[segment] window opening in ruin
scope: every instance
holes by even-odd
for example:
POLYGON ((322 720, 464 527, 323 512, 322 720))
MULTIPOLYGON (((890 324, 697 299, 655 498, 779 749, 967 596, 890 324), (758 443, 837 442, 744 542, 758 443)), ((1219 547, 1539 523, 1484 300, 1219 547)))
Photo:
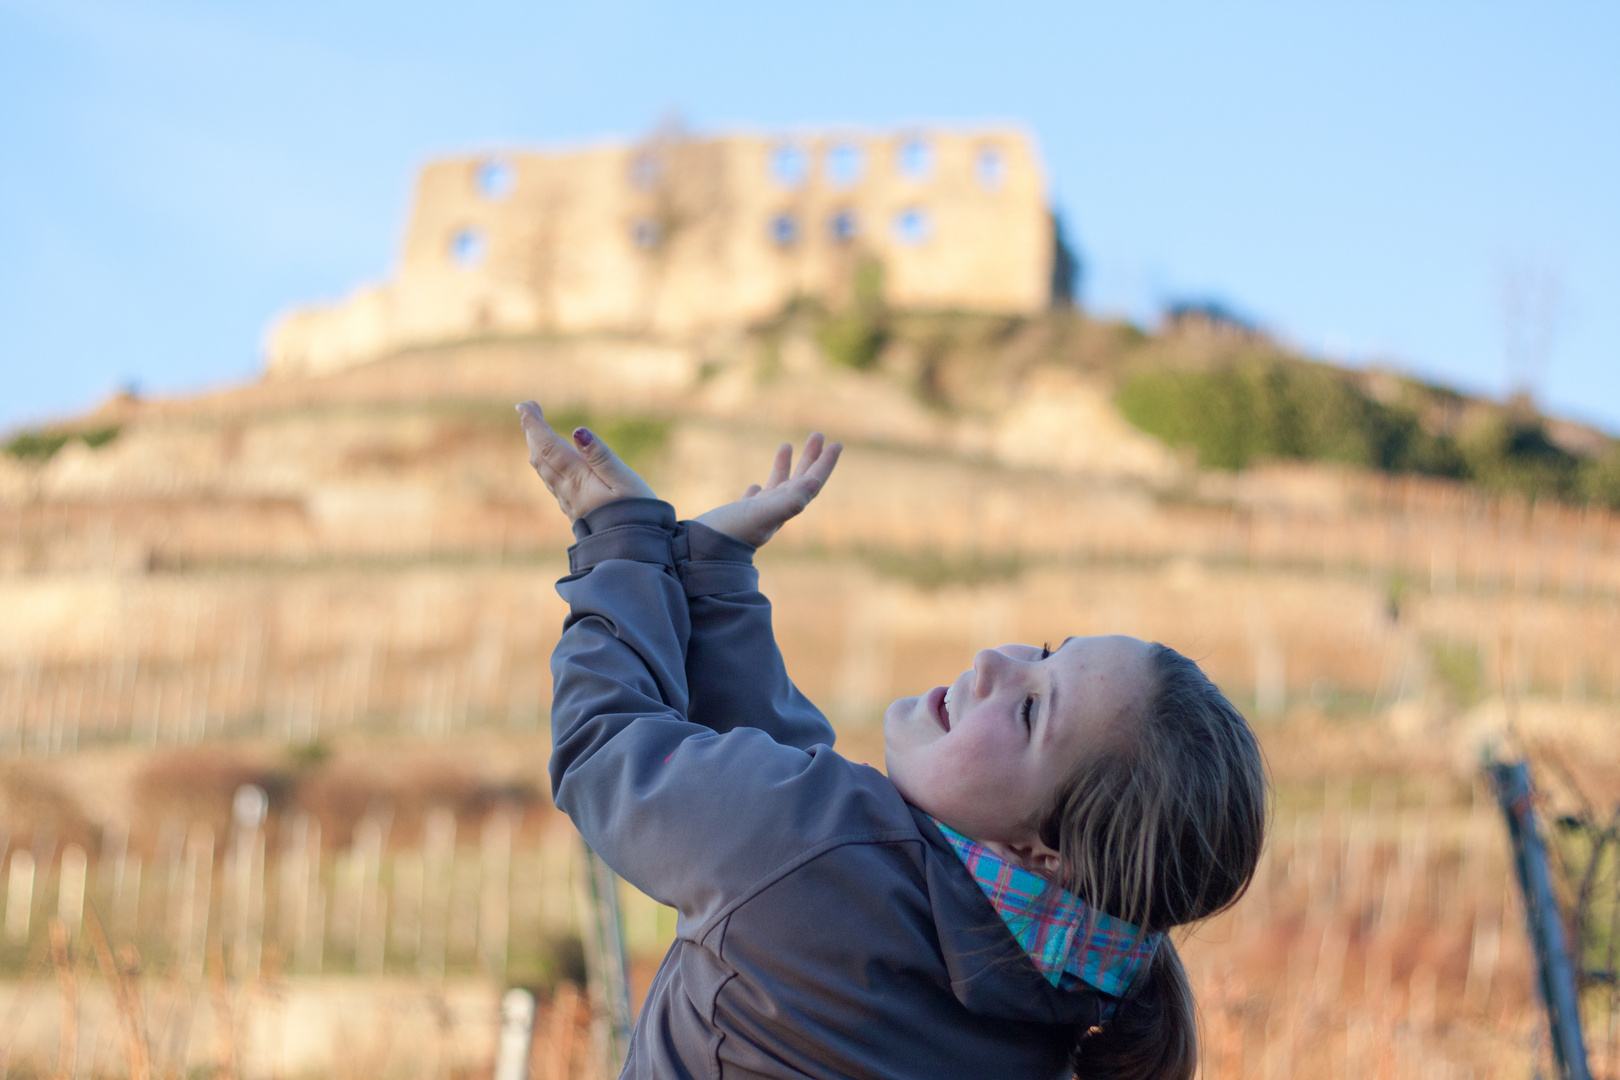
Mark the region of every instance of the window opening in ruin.
POLYGON ((834 144, 825 151, 823 167, 828 182, 833 186, 841 188, 852 187, 861 180, 865 170, 865 154, 861 147, 853 143, 843 142, 834 144))
POLYGON ((651 152, 643 151, 634 156, 630 165, 630 181, 637 190, 649 190, 657 184, 662 174, 662 166, 657 156, 651 152))
POLYGON ((458 230, 451 239, 449 250, 452 260, 460 266, 470 268, 482 263, 487 253, 487 240, 482 230, 472 227, 465 227, 458 230))
POLYGON ((858 234, 858 220, 853 210, 844 209, 835 213, 829 220, 829 233, 834 240, 841 243, 847 243, 854 240, 858 234))
POLYGON ((516 172, 508 161, 496 158, 491 158, 480 163, 476 171, 475 180, 478 191, 484 198, 494 201, 505 200, 511 193, 515 186, 516 172))
POLYGON ((976 161, 976 174, 980 187, 987 191, 999 191, 1004 184, 1006 177, 1006 164, 1004 156, 998 147, 986 145, 979 149, 976 161))
POLYGON ((798 240, 798 224, 793 214, 784 211, 773 216, 769 224, 768 230, 771 240, 780 247, 790 247, 798 240))
POLYGON ((638 249, 649 250, 657 246, 663 237, 662 229, 656 220, 645 218, 635 220, 632 226, 631 235, 634 244, 638 249))
POLYGON ((808 170, 808 156, 802 148, 790 143, 778 145, 773 151, 770 160, 770 170, 772 178, 779 184, 790 189, 800 187, 805 180, 808 170))
POLYGON ((898 212, 894 218, 893 227, 896 238, 903 244, 914 246, 926 243, 931 237, 933 228, 931 217, 926 209, 921 207, 908 207, 898 212))
POLYGON ((924 180, 932 173, 934 162, 933 148, 927 140, 919 137, 912 137, 903 141, 899 148, 896 161, 901 175, 912 180, 924 180))

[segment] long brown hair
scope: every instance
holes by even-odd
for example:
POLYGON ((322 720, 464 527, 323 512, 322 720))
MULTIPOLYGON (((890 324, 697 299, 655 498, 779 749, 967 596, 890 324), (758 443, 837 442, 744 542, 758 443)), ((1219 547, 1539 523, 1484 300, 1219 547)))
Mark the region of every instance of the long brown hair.
MULTIPOLYGON (((1100 910, 1133 923, 1145 932, 1165 931, 1212 916, 1239 900, 1252 878, 1263 845, 1267 813, 1267 782, 1262 755, 1246 720, 1192 660, 1161 644, 1153 644, 1148 659, 1150 689, 1110 746, 1080 762, 1056 791, 1041 820, 1043 841, 1059 852, 1061 884, 1100 910)), ((1196 1016, 1192 992, 1176 950, 1167 937, 1107 1023, 1077 1039, 1074 1065, 1084 1080, 1191 1080, 1197 1063, 1196 1016)))

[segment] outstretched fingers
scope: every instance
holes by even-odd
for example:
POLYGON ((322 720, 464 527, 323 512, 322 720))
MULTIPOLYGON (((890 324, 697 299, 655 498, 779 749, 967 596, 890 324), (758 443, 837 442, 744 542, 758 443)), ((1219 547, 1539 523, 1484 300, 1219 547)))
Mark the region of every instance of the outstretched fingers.
POLYGON ((791 508, 786 516, 794 516, 803 511, 822 490, 836 465, 843 448, 839 443, 824 444, 820 433, 814 433, 807 442, 805 452, 801 459, 800 467, 789 482, 781 490, 791 508))
POLYGON ((529 462, 549 489, 556 495, 559 485, 570 472, 583 468, 585 463, 575 448, 553 430, 547 422, 539 405, 531 400, 517 406, 529 451, 529 462))
POLYGON ((803 510, 822 488, 831 474, 842 451, 840 443, 826 443, 823 433, 813 432, 807 438, 797 465, 790 470, 792 447, 784 443, 778 450, 770 477, 764 486, 752 485, 743 498, 750 498, 762 492, 779 495, 792 507, 787 516, 792 516, 803 510))
POLYGON ((763 490, 769 490, 777 487, 789 478, 792 459, 792 444, 783 442, 777 449, 773 461, 772 467, 766 481, 762 487, 763 490))
POLYGON ((832 473, 842 453, 842 444, 837 442, 823 444, 821 433, 814 433, 807 442, 805 456, 801 458, 802 478, 814 482, 814 493, 820 490, 832 473), (814 443, 814 455, 811 451, 811 443, 814 443))
POLYGON ((818 459, 823 452, 824 446, 824 436, 819 432, 812 432, 807 439, 797 467, 793 473, 794 478, 804 475, 807 471, 818 459))
POLYGON ((700 515, 696 520, 711 528, 757 547, 766 542, 790 519, 802 512, 821 490, 837 463, 842 447, 836 443, 827 443, 819 432, 807 439, 797 468, 792 467, 792 445, 784 444, 777 449, 766 484, 749 484, 741 498, 700 515))
POLYGON ((777 449, 769 475, 763 485, 751 485, 742 497, 750 498, 764 491, 772 491, 793 480, 800 479, 815 464, 824 452, 824 435, 815 431, 807 438, 804 449, 796 466, 793 462, 793 449, 791 443, 783 443, 777 449))

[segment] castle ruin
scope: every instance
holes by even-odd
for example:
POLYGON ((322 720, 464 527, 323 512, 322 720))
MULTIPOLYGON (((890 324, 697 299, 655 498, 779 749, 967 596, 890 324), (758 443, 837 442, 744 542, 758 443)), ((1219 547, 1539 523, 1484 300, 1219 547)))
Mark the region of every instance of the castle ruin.
POLYGON ((1066 291, 1065 266, 1033 140, 1017 128, 697 138, 662 134, 638 145, 603 146, 562 153, 510 153, 433 161, 422 169, 397 276, 332 306, 294 310, 272 327, 267 349, 271 376, 318 374, 354 366, 406 347, 493 336, 612 333, 682 337, 768 320, 796 298, 813 298, 835 309, 851 301, 859 266, 881 267, 882 300, 898 308, 1034 314, 1066 291))

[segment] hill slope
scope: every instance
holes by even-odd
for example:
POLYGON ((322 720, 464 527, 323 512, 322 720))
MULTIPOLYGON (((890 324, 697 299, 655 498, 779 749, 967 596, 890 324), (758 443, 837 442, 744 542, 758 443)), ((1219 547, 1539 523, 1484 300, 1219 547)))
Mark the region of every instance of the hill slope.
MULTIPOLYGON (((118 400, 0 454, 0 813, 14 850, 50 842, 122 868, 126 850, 151 867, 148 897, 179 867, 180 840, 230 829, 235 788, 248 779, 270 792, 277 882, 310 887, 309 907, 277 907, 276 924, 295 971, 382 969, 421 961, 396 918, 362 920, 362 895, 419 913, 434 858, 476 933, 438 955, 459 970, 480 970, 481 896, 512 901, 511 959, 537 964, 544 944, 567 932, 567 840, 545 814, 546 663, 564 614, 551 584, 565 572, 566 524, 528 468, 512 404, 533 395, 561 424, 590 423, 687 515, 732 497, 759 476, 778 441, 820 427, 850 446, 823 498, 759 555, 790 670, 840 727, 840 750, 881 763, 877 718, 891 697, 949 681, 977 648, 1100 631, 1156 638, 1195 656, 1256 720, 1279 791, 1276 837, 1254 893, 1186 952, 1211 1033, 1210 1076, 1282 1056, 1308 1070, 1339 1045, 1366 1061, 1391 1029, 1428 1059, 1517 1068, 1533 1024, 1527 960, 1502 901, 1508 857, 1472 781, 1483 741, 1506 736, 1559 744, 1575 769, 1620 778, 1620 519, 1566 476, 1586 477, 1613 445, 1596 432, 1526 419, 1563 456, 1551 487, 1492 479, 1468 456, 1472 428, 1509 410, 1378 375, 1354 375, 1280 356, 1265 342, 1197 327, 1154 338, 1064 314, 1032 322, 876 313, 863 324, 805 312, 701 346, 608 338, 463 342, 309 380, 278 380, 183 400, 118 400), (477 891, 493 853, 517 845, 508 889, 477 891), (320 910, 329 887, 333 918, 290 936, 288 911, 320 910), (392 864, 392 882, 372 895, 352 869, 392 864), (389 925, 362 950, 356 927, 389 925)), ((674 931, 644 898, 629 906, 633 949, 650 961, 674 931)), ((144 956, 159 957, 174 921, 149 899, 144 956)), ((0 944, 0 974, 20 971, 33 945, 0 944)))

